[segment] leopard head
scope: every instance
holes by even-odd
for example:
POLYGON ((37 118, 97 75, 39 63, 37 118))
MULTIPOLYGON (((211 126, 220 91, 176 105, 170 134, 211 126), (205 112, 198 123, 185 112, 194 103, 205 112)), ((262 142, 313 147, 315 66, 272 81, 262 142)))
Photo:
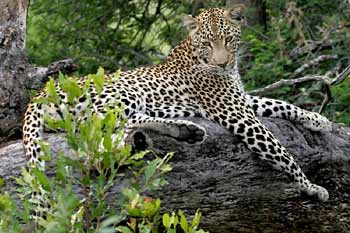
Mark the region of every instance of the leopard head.
POLYGON ((226 70, 230 70, 234 68, 236 64, 236 60, 237 52, 240 42, 241 26, 244 21, 243 12, 245 8, 244 5, 239 4, 234 6, 230 9, 226 10, 215 8, 205 11, 196 17, 188 15, 183 17, 184 24, 188 30, 191 38, 192 50, 193 54, 202 66, 217 67, 226 70))

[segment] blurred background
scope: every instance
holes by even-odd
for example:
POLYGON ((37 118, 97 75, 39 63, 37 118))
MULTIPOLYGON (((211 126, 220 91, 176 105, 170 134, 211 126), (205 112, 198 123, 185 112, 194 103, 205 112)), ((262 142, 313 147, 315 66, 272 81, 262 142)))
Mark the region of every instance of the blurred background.
MULTIPOLYGON (((170 49, 186 37, 186 31, 182 25, 182 18, 184 14, 196 15, 205 9, 213 7, 226 7, 236 3, 244 3, 247 7, 247 23, 243 29, 239 66, 247 90, 253 90, 281 80, 298 78, 308 75, 325 75, 332 79, 350 63, 350 0, 298 0, 294 1, 282 0, 219 0, 215 1, 203 0, 102 0, 98 1, 86 0, 31 0, 28 18, 27 47, 31 62, 38 65, 46 66, 54 61, 66 58, 73 58, 80 66, 77 76, 95 72, 100 65, 112 73, 117 69, 129 69, 142 65, 156 64, 164 60, 170 49)), ((296 85, 281 87, 262 95, 285 100, 309 110, 318 111, 326 92, 326 86, 320 82, 309 82, 296 85)), ((331 88, 333 98, 327 106, 323 114, 333 121, 350 124, 350 78, 331 88)))

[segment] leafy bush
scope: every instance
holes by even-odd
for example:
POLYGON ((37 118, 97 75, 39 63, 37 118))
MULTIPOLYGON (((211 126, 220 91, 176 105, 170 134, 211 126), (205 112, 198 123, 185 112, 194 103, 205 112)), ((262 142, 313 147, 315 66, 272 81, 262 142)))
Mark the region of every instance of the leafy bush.
MULTIPOLYGON (((265 29, 259 25, 255 25, 243 30, 242 39, 246 49, 241 63, 243 78, 248 90, 260 88, 283 79, 297 78, 308 75, 324 75, 328 73, 333 73, 330 77, 335 79, 335 74, 350 64, 349 42, 346 38, 350 36, 349 24, 350 16, 350 5, 342 1, 334 1, 300 0, 293 1, 285 0, 265 0, 264 5, 268 18, 264 23, 265 29), (299 73, 295 70, 322 55, 336 55, 337 59, 328 59, 309 66, 299 73)), ((292 86, 279 88, 264 94, 273 98, 285 100, 312 111, 318 111, 324 97, 325 92, 322 85, 309 82, 292 86)), ((334 121, 349 124, 349 103, 346 97, 348 92, 348 80, 343 84, 332 88, 333 99, 327 107, 324 113, 328 118, 334 121)))
MULTIPOLYGON (((19 208, 7 192, 0 194, 0 214, 1 218, 0 227, 0 232, 21 232, 31 227, 31 231, 40 232, 143 232, 176 232, 177 228, 187 233, 200 233, 205 231, 197 229, 202 215, 197 211, 190 225, 181 211, 177 215, 173 212, 170 216, 167 212, 161 217, 160 210, 161 202, 159 198, 152 198, 144 194, 153 191, 166 184, 163 174, 172 170, 169 161, 174 155, 170 153, 161 158, 149 151, 145 151, 133 154, 129 145, 123 145, 124 132, 123 127, 126 121, 122 119, 123 107, 119 108, 117 103, 107 107, 107 113, 103 115, 96 115, 89 106, 77 114, 73 114, 72 108, 76 105, 80 98, 86 98, 91 107, 91 100, 87 91, 91 83, 100 94, 104 84, 104 71, 100 68, 97 74, 89 75, 83 87, 79 87, 76 80, 60 75, 59 80, 60 85, 68 97, 68 102, 62 106, 63 116, 60 120, 46 116, 47 127, 56 130, 65 130, 67 143, 72 149, 72 153, 68 155, 61 153, 57 154, 55 174, 50 179, 44 172, 37 168, 22 169, 22 177, 15 179, 20 186, 17 190, 21 201, 19 208), (127 184, 121 189, 119 210, 114 208, 107 203, 106 197, 110 189, 122 181, 123 173, 126 178, 123 183, 127 184), (41 215, 33 217, 34 211, 41 215), (77 194, 75 190, 81 190, 81 195, 77 194), (84 121, 78 118, 84 114, 84 121), (34 217, 36 224, 31 226, 34 217)), ((48 97, 37 101, 43 103, 61 103, 52 79, 45 85, 48 92, 48 97)), ((50 147, 42 141, 41 146, 44 153, 43 160, 51 160, 50 147)), ((116 73, 114 78, 118 78, 116 73)))

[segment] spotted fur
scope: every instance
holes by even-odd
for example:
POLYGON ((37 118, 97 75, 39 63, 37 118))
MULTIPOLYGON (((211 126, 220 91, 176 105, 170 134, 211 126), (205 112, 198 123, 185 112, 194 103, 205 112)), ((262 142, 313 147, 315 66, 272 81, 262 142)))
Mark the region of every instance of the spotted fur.
MULTIPOLYGON (((260 159, 270 164, 275 168, 284 172, 291 177, 300 189, 311 195, 317 195, 320 200, 324 201, 328 199, 328 191, 322 187, 311 183, 294 160, 292 156, 263 124, 256 118, 256 114, 261 116, 278 117, 300 122, 312 129, 318 130, 329 129, 329 123, 327 119, 315 113, 311 113, 281 101, 250 96, 245 94, 240 83, 237 67, 236 56, 240 41, 240 26, 244 19, 242 6, 238 5, 227 11, 220 9, 209 9, 196 17, 184 16, 184 24, 189 31, 189 37, 173 49, 164 63, 150 67, 142 67, 121 73, 121 77, 105 86, 99 95, 91 84, 89 92, 92 98, 94 111, 100 114, 106 113, 106 106, 114 107, 116 97, 126 105, 124 116, 128 118, 128 127, 157 127, 157 125, 166 125, 168 130, 164 133, 181 141, 192 143, 202 142, 205 138, 205 129, 191 122, 177 119, 181 117, 199 116, 215 121, 236 135, 240 136, 250 150, 258 155, 260 159)), ((60 110, 57 106, 31 103, 28 107, 25 117, 23 132, 26 155, 30 163, 35 166, 42 164, 39 158, 41 151, 38 142, 41 138, 44 114, 48 113, 59 116, 60 110)), ((86 99, 81 99, 79 104, 74 111, 79 111, 85 106, 86 99)), ((58 92, 63 102, 67 101, 67 98, 56 83, 58 92)), ((40 95, 45 95, 45 89, 40 95)), ((80 84, 85 83, 83 78, 80 84)))

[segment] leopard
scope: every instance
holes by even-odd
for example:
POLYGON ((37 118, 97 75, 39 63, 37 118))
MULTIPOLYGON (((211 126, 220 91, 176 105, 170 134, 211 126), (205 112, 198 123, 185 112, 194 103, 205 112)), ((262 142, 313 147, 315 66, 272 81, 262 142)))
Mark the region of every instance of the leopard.
MULTIPOLYGON (((183 24, 189 35, 178 45, 171 50, 165 61, 156 65, 135 68, 131 70, 121 71, 119 78, 114 80, 107 73, 104 78, 113 80, 102 87, 102 91, 97 91, 93 84, 89 86, 88 92, 91 97, 91 110, 98 115, 103 115, 107 112, 106 108, 117 108, 116 99, 124 104, 123 117, 127 120, 126 127, 131 128, 162 128, 164 134, 181 142, 191 144, 203 143, 207 136, 205 128, 187 119, 191 117, 201 117, 215 122, 240 138, 250 151, 260 159, 288 176, 295 184, 299 191, 315 197, 322 201, 329 200, 329 192, 323 187, 311 182, 304 173, 291 154, 272 133, 257 117, 277 117, 300 123, 311 130, 320 131, 331 131, 331 122, 325 117, 317 113, 308 111, 283 101, 249 95, 245 93, 238 70, 238 51, 241 40, 241 28, 245 20, 245 5, 235 5, 228 9, 214 8, 208 9, 196 16, 188 15, 183 16, 183 24)), ((59 105, 32 101, 28 106, 24 119, 23 132, 23 142, 29 166, 35 166, 44 169, 45 165, 41 158, 42 152, 40 145, 45 125, 44 118, 45 114, 49 114, 59 117, 63 114, 59 105)), ((86 98, 80 97, 72 112, 79 112, 88 106, 86 98)), ((57 81, 55 85, 61 103, 67 103, 68 99, 57 81)), ((47 89, 43 89, 37 97, 44 97, 48 95, 47 89)), ((78 85, 85 85, 83 77, 78 85)))

